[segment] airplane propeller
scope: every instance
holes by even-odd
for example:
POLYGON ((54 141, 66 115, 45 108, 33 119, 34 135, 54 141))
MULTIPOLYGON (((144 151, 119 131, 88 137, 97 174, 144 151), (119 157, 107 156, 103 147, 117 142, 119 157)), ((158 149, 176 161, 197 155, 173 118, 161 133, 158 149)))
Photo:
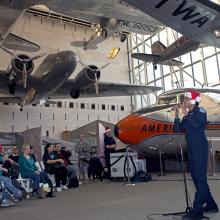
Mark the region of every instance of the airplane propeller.
POLYGON ((24 88, 28 87, 27 86, 27 67, 28 63, 37 59, 38 59, 46 54, 47 53, 45 53, 38 55, 32 57, 28 59, 22 59, 8 49, 1 45, 0 44, 0 48, 9 54, 13 57, 21 62, 23 66, 22 76, 22 80, 21 81, 23 84, 24 88))
POLYGON ((84 63, 80 60, 78 58, 78 63, 82 64, 81 65, 94 72, 95 76, 95 84, 94 82, 96 94, 100 93, 99 92, 98 80, 97 73, 108 66, 110 63, 111 62, 109 62, 105 64, 99 68, 97 69, 93 69, 89 66, 84 63))

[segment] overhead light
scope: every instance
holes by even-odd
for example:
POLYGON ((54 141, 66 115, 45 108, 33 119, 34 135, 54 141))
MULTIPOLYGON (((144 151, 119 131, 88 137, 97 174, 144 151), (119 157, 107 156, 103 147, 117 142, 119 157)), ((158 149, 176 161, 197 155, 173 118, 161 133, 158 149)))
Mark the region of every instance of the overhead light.
POLYGON ((100 37, 101 35, 101 31, 98 31, 98 28, 97 30, 96 33, 97 31, 97 36, 100 37))
POLYGON ((215 30, 215 32, 214 32, 217 38, 220 38, 220 30, 215 30))
POLYGON ((120 48, 118 47, 116 48, 112 48, 109 52, 107 57, 108 59, 112 59, 116 58, 120 50, 120 48))

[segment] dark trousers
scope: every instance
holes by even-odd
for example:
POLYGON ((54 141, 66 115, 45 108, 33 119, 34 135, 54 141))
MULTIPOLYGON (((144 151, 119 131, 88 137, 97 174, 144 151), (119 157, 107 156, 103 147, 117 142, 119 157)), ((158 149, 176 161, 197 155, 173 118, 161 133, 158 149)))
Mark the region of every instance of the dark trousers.
POLYGON ((107 179, 111 180, 111 170, 110 157, 110 153, 105 153, 106 164, 107 172, 107 179))
POLYGON ((23 178, 27 178, 32 179, 33 183, 33 190, 34 192, 38 191, 40 187, 39 184, 42 183, 47 183, 51 189, 52 192, 53 190, 53 185, 46 172, 40 172, 40 174, 38 174, 34 172, 29 172, 31 173, 27 173, 24 177, 23 175, 23 178))
POLYGON ((193 209, 196 211, 202 211, 203 206, 205 203, 209 206, 212 206, 216 204, 215 201, 212 196, 210 190, 207 180, 207 173, 208 153, 208 145, 206 144, 201 145, 197 146, 188 144, 188 153, 190 169, 191 175, 196 189, 195 198, 193 204, 193 209))
POLYGON ((55 176, 56 187, 60 187, 60 184, 65 185, 67 184, 67 170, 64 166, 60 166, 58 167, 52 167, 49 172, 49 174, 54 174, 55 176))

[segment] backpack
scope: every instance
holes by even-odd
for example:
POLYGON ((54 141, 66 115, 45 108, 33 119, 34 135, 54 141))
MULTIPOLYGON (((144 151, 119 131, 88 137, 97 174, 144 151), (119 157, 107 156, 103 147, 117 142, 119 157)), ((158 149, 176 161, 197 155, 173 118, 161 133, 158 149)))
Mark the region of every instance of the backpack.
POLYGON ((73 178, 72 177, 69 181, 68 185, 66 186, 69 188, 75 188, 79 187, 79 182, 77 177, 73 178))
POLYGON ((144 171, 140 170, 141 171, 138 171, 136 175, 130 180, 133 182, 147 182, 152 180, 152 179, 151 175, 144 171))

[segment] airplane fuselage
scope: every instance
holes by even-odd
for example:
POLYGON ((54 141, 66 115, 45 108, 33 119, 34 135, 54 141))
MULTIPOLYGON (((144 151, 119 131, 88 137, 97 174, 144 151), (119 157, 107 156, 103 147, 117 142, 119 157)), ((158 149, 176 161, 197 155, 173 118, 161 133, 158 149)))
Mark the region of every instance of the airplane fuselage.
MULTIPOLYGON (((124 143, 132 146, 138 151, 142 153, 154 155, 156 153, 158 157, 158 151, 154 151, 157 149, 162 151, 171 156, 179 153, 179 145, 181 144, 185 152, 187 146, 184 133, 174 133, 173 131, 174 112, 167 109, 162 110, 157 112, 148 113, 148 108, 145 114, 143 109, 141 112, 134 113, 126 117, 117 123, 115 129, 115 135, 124 143)), ((207 105, 208 119, 208 123, 205 131, 208 139, 220 137, 220 120, 219 107, 211 105, 211 108, 207 105)))
POLYGON ((160 55, 160 57, 157 62, 158 63, 162 63, 165 61, 173 59, 177 57, 179 57, 189 52, 194 51, 199 48, 200 43, 192 40, 187 39, 187 38, 183 36, 181 37, 165 49, 164 49, 160 55))
MULTIPOLYGON (((66 82, 75 69, 77 64, 76 57, 75 53, 71 51, 63 51, 58 53, 49 55, 45 59, 34 73, 34 75, 30 75, 27 80, 27 88, 25 89, 21 83, 17 83, 15 97, 21 97, 20 105, 22 103, 24 104, 37 103, 43 98, 45 99, 58 89, 65 82, 66 82)), ((8 91, 7 85, 3 84, 2 86, 0 82, 0 93, 6 95, 10 95, 8 91)), ((6 82, 8 76, 5 74, 6 82)))
POLYGON ((121 26, 122 30, 127 30, 131 29, 135 32, 136 29, 138 33, 153 33, 159 30, 160 22, 153 19, 149 16, 140 11, 135 9, 132 7, 128 7, 120 3, 116 0, 107 1, 103 0, 66 0, 64 5, 63 0, 58 0, 54 1, 50 0, 36 0, 30 1, 26 0, 14 1, 7 0, 5 1, 0 1, 0 7, 1 13, 0 18, 1 22, 0 27, 0 31, 3 37, 9 30, 9 28, 14 22, 23 10, 35 5, 46 5, 49 9, 61 14, 62 14, 88 21, 94 24, 100 24, 103 18, 114 18, 121 21, 121 26))

